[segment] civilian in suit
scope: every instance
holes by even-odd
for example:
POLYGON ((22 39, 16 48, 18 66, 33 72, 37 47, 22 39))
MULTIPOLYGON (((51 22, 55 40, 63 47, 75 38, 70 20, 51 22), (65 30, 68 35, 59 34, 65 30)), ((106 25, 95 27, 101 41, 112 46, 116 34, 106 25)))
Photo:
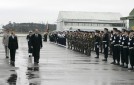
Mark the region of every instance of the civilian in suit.
POLYGON ((15 60, 16 49, 18 49, 18 42, 17 35, 16 37, 14 30, 13 32, 12 30, 11 35, 9 38, 8 48, 10 49, 10 58, 11 62, 10 60, 11 64, 14 64, 15 60))
POLYGON ((40 50, 42 47, 42 35, 40 34, 39 33, 38 29, 35 29, 35 33, 32 35, 31 40, 31 44, 33 49, 34 63, 38 64, 39 63, 40 55, 40 50))
POLYGON ((9 37, 10 35, 8 30, 5 30, 5 33, 3 37, 3 43, 5 50, 5 54, 6 58, 9 58, 9 50, 8 45, 9 37))
POLYGON ((32 44, 31 43, 32 31, 29 31, 29 33, 26 38, 28 43, 28 49, 29 57, 31 57, 33 52, 33 48, 31 48, 32 44))

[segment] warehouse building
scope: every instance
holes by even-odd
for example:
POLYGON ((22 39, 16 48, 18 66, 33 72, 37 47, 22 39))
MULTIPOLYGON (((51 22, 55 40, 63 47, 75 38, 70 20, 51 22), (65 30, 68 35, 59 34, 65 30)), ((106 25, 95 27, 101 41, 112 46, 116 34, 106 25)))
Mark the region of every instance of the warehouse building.
POLYGON ((57 31, 63 31, 67 30, 74 31, 78 29, 85 31, 101 30, 105 29, 103 28, 109 28, 107 29, 111 30, 116 27, 116 28, 121 29, 122 29, 126 26, 126 22, 124 20, 120 20, 121 16, 122 17, 120 13, 104 12, 86 12, 70 11, 60 11, 58 16, 57 23, 57 31))
POLYGON ((134 8, 129 14, 129 16, 125 17, 121 17, 121 20, 129 20, 129 30, 134 30, 134 8))

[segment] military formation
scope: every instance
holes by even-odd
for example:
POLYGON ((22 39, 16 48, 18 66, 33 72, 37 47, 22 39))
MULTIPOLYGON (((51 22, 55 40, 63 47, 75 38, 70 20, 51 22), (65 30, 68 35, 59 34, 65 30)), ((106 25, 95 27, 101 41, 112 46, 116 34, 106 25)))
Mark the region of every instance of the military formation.
POLYGON ((97 30, 94 32, 77 31, 72 32, 72 31, 66 33, 67 43, 67 45, 68 49, 69 49, 85 54, 89 56, 91 55, 91 51, 95 51, 96 52, 96 56, 95 58, 99 59, 99 53, 103 53, 104 54, 104 58, 105 59, 101 60, 106 62, 108 60, 108 56, 111 55, 112 55, 113 59, 113 62, 110 63, 116 65, 123 67, 124 68, 128 68, 128 64, 132 65, 131 66, 130 70, 133 70, 134 62, 134 31, 132 30, 129 31, 124 29, 120 30, 116 29, 118 28, 113 28, 113 29, 110 33, 109 30, 106 28, 104 28, 104 31, 101 31, 97 30))
POLYGON ((76 31, 74 32, 68 32, 66 36, 67 40, 68 48, 78 52, 81 52, 82 53, 90 56, 91 55, 91 51, 92 49, 90 48, 94 48, 91 46, 93 46, 94 38, 94 34, 91 32, 84 32, 80 31, 76 31))

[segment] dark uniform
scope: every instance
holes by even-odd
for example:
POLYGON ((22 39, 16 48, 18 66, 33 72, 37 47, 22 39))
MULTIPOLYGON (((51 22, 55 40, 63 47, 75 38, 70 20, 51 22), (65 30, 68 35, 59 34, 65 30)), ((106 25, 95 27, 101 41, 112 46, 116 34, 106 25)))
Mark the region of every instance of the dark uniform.
MULTIPOLYGON (((113 57, 113 62, 110 64, 115 64, 116 62, 116 54, 114 48, 116 37, 118 35, 114 34, 111 36, 111 46, 113 57)), ((116 47, 115 46, 115 48, 116 48, 116 47)))
POLYGON ((129 37, 128 36, 124 36, 123 39, 122 43, 123 47, 123 61, 124 59, 123 64, 125 63, 127 65, 123 67, 128 68, 128 62, 129 64, 128 59, 129 52, 128 45, 129 37))
POLYGON ((101 31, 100 38, 101 36, 100 47, 100 51, 102 54, 103 50, 103 31, 101 31))
POLYGON ((121 58, 120 56, 121 60, 121 64, 122 62, 121 67, 124 67, 124 62, 125 62, 123 50, 123 40, 125 36, 123 33, 120 37, 120 50, 121 58))
POLYGON ((129 39, 128 45, 129 47, 129 59, 131 67, 130 70, 133 70, 134 62, 134 36, 132 35, 129 39))
POLYGON ((113 42, 113 31, 111 31, 110 38, 110 55, 113 55, 113 45, 114 47, 113 42))
POLYGON ((103 46, 104 52, 104 56, 105 60, 104 58, 103 61, 107 61, 108 56, 108 52, 109 42, 109 38, 108 29, 106 28, 104 29, 108 32, 106 33, 104 33, 103 38, 103 46))
MULTIPOLYGON (((96 35, 95 36, 95 50, 97 57, 94 58, 99 58, 99 53, 100 41, 101 39, 99 35, 100 34, 96 35)), ((98 33, 99 33, 99 31, 95 31, 98 33)))
POLYGON ((120 42, 120 38, 119 34, 114 36, 114 40, 113 43, 114 41, 113 54, 113 61, 114 59, 113 64, 116 64, 116 60, 117 61, 117 65, 120 65, 120 44, 119 40, 120 42))

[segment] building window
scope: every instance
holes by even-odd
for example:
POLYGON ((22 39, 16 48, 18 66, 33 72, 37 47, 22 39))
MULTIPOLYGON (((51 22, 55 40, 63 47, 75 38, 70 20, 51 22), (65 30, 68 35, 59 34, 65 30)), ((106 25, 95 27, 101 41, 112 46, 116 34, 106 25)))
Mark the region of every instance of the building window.
POLYGON ((85 22, 86 23, 82 22, 65 22, 64 25, 67 26, 87 26, 100 27, 122 27, 126 24, 120 23, 97 23, 85 22))

